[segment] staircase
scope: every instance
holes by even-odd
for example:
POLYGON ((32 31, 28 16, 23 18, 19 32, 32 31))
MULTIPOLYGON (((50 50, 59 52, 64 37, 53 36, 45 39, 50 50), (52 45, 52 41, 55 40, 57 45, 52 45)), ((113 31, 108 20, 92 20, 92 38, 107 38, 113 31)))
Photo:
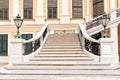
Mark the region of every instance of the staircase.
POLYGON ((26 63, 22 63, 5 66, 4 68, 7 72, 0 73, 0 80, 2 79, 3 80, 77 80, 75 79, 80 80, 119 80, 120 78, 120 70, 116 68, 110 67, 110 65, 108 64, 103 64, 94 62, 94 59, 87 54, 83 52, 79 38, 78 34, 49 34, 45 43, 39 54, 36 54, 32 59, 31 57, 30 62, 26 63))

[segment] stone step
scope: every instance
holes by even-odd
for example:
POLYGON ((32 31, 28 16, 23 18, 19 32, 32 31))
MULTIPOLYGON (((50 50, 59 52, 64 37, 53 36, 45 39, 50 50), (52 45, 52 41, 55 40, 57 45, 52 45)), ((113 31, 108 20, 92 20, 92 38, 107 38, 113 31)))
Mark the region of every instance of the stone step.
POLYGON ((40 57, 35 57, 30 59, 65 59, 63 60, 68 59, 92 59, 88 56, 38 56, 40 57))
POLYGON ((55 40, 57 41, 53 40, 49 40, 45 42, 48 43, 53 43, 53 44, 57 43, 62 44, 62 43, 67 44, 76 44, 74 43, 79 44, 80 44, 80 41, 79 40, 73 41, 75 40, 71 41, 67 41, 63 40, 64 41, 60 40, 62 41, 55 40))
POLYGON ((56 51, 54 52, 59 51, 65 51, 63 52, 70 51, 68 52, 73 51, 82 51, 82 49, 81 48, 77 49, 76 48, 74 49, 68 49, 70 48, 66 49, 67 48, 63 49, 65 48, 61 49, 56 48, 58 49, 54 48, 56 49, 43 49, 45 48, 41 49, 42 52, 47 51, 54 51, 52 52, 56 51))
POLYGON ((0 78, 0 80, 54 80, 52 79, 57 80, 119 80, 120 79, 119 75, 120 76, 119 74, 116 74, 112 73, 112 75, 108 74, 102 75, 104 74, 100 75, 98 74, 94 75, 96 74, 92 75, 63 75, 65 76, 61 75, 9 75, 5 74, 7 75, 2 75, 0 78))
POLYGON ((81 54, 83 53, 79 54, 67 54, 69 53, 65 54, 62 54, 58 53, 60 54, 52 53, 47 53, 49 54, 45 53, 47 54, 43 53, 44 54, 40 53, 42 54, 36 54, 35 57, 43 57, 41 56, 46 57, 44 56, 48 57, 52 57, 50 56, 55 57, 53 56, 60 57, 58 56, 63 57, 65 56, 66 58, 67 56, 70 57, 74 56, 72 57, 77 56, 79 57, 80 55, 80 57, 84 56, 82 57, 87 56, 89 55, 85 54, 81 54))
POLYGON ((84 52, 82 51, 56 51, 52 52, 51 50, 51 52, 45 51, 43 52, 38 53, 41 54, 84 54, 84 52))
POLYGON ((78 45, 72 46, 66 46, 68 45, 64 46, 56 46, 58 45, 54 46, 50 45, 48 46, 44 45, 43 48, 80 48, 82 47, 78 45))
POLYGON ((58 57, 72 57, 76 56, 81 57, 85 57, 89 55, 85 54, 54 54, 50 53, 46 54, 42 53, 44 54, 38 54, 34 56, 37 57, 55 57, 53 56, 58 57))
POLYGON ((93 61, 93 59, 88 57, 89 58, 85 57, 87 58, 31 58, 30 61, 93 61))
POLYGON ((109 67, 111 66, 108 64, 103 64, 99 65, 88 65, 82 66, 78 65, 72 66, 48 66, 50 65, 44 66, 28 66, 30 65, 26 66, 6 66, 5 69, 8 70, 109 70, 113 69, 113 70, 117 68, 113 67, 109 67))
POLYGON ((109 66, 109 64, 105 64, 95 63, 92 61, 31 61, 27 63, 18 63, 12 64, 15 66, 109 66))
POLYGON ((81 44, 59 44, 55 43, 57 44, 46 44, 43 46, 81 46, 81 44))
POLYGON ((103 71, 99 70, 13 70, 8 72, 11 72, 9 73, 5 73, 3 74, 17 75, 111 75, 112 76, 113 75, 120 76, 120 70, 101 70, 103 71))

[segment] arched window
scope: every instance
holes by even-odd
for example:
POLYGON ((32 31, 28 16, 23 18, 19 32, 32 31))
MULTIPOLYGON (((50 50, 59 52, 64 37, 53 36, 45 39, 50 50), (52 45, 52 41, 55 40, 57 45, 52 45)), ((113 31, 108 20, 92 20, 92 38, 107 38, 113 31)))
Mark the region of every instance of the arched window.
POLYGON ((33 0, 23 0, 23 9, 24 19, 33 19, 33 0))
POLYGON ((9 0, 0 0, 0 20, 8 20, 9 18, 9 0))
POLYGON ((104 10, 104 0, 93 0, 93 17, 96 17, 102 14, 103 14, 104 10))
POLYGON ((48 0, 48 18, 57 18, 57 0, 48 0))
POLYGON ((82 18, 83 16, 83 6, 82 2, 84 1, 81 0, 72 0, 72 17, 75 18, 82 18))

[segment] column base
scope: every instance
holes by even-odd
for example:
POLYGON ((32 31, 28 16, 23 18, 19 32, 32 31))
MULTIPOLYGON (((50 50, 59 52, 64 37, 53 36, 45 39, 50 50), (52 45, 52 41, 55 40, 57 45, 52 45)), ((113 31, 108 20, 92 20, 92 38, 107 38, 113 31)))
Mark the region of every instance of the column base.
POLYGON ((17 55, 11 55, 10 57, 9 64, 18 63, 22 63, 23 61, 23 56, 17 55))
POLYGON ((70 22, 70 17, 65 15, 66 16, 61 16, 60 19, 60 23, 63 24, 69 24, 70 22))
POLYGON ((45 21, 44 17, 36 17, 35 23, 38 24, 44 24, 45 22, 45 21))

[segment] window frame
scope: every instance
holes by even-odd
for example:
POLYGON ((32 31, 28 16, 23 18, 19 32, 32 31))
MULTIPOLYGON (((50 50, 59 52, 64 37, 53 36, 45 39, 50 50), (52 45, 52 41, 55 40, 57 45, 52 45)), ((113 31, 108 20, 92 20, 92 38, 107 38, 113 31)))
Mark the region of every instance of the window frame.
POLYGON ((78 5, 78 0, 77 1, 76 3, 73 2, 76 2, 73 0, 72 1, 72 18, 83 18, 83 0, 82 0, 80 5, 78 5), (80 9, 81 14, 79 16, 79 10, 78 9, 80 9), (74 9, 77 9, 76 13, 75 13, 74 9), (76 6, 73 4, 77 4, 76 6), (76 14, 77 12, 77 15, 74 14, 76 14))
MULTIPOLYGON (((57 7, 58 9, 57 4, 58 6, 57 2, 59 1, 56 0, 56 4, 55 5, 57 6, 49 6, 49 2, 48 4, 49 0, 47 0, 47 18, 50 19, 57 19, 58 12, 57 7), (48 11, 51 10, 51 13, 48 11), (55 10, 55 14, 54 12, 55 10), (50 16, 51 16, 51 17, 50 18, 50 16)), ((52 2, 52 1, 51 0, 51 2, 52 2)))
POLYGON ((7 0, 7 2, 3 0, 1 1, 1 3, 7 4, 8 6, 5 5, 3 6, 2 7, 0 6, 0 15, 2 15, 2 16, 0 16, 0 20, 9 20, 9 0, 7 0), (7 3, 8 2, 8 3, 7 3))
POLYGON ((32 1, 32 5, 31 3, 32 6, 27 8, 25 6, 26 2, 25 4, 24 0, 23 1, 23 18, 26 19, 33 19, 33 4, 33 0, 32 1), (25 11, 26 11, 26 12, 25 13, 25 11), (30 13, 30 11, 31 11, 31 12, 30 13))
POLYGON ((0 56, 8 56, 8 34, 0 34, 0 38, 1 36, 0 41, 0 56), (6 47, 6 50, 4 47, 4 51, 3 49, 3 46, 6 47), (6 39, 3 39, 3 37, 6 37, 6 39), (5 43, 5 44, 4 45, 4 43, 5 43), (5 52, 5 53, 4 54, 4 52, 5 52))
POLYGON ((104 0, 94 0, 96 1, 93 0, 93 17, 96 17, 102 15, 104 11, 104 0), (102 3, 102 10, 100 6, 99 8, 100 5, 98 4, 102 3), (95 8, 96 8, 96 9, 95 10, 95 8), (101 10, 103 11, 100 11, 101 10), (102 13, 99 13, 100 12, 102 13))

